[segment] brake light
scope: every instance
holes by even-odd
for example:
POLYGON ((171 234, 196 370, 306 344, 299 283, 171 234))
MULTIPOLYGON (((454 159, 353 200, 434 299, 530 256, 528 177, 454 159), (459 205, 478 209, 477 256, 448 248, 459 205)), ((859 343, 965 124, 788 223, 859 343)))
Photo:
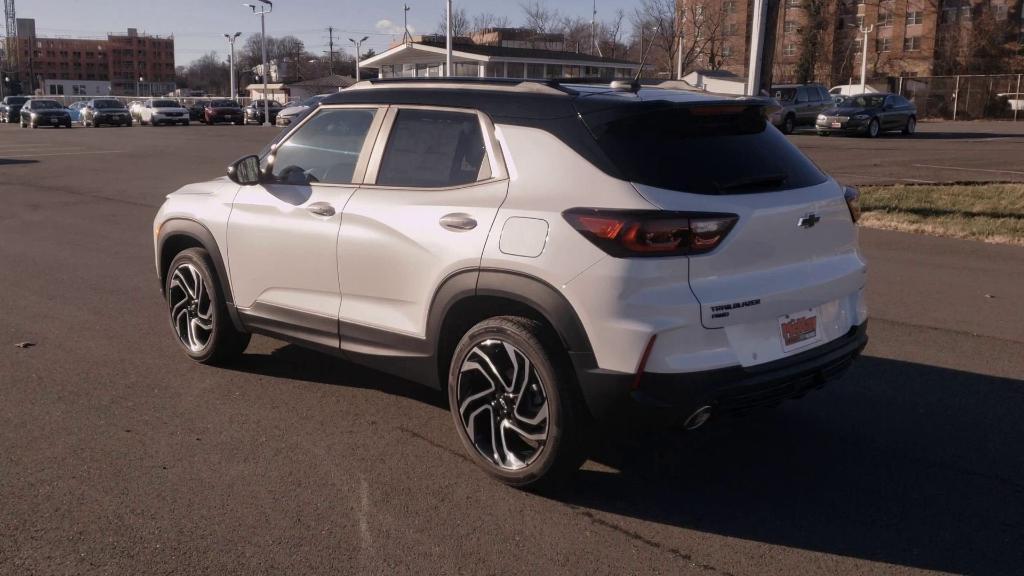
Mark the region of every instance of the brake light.
POLYGON ((853 222, 857 222, 860 218, 861 214, 860 199, 860 193, 858 189, 847 185, 844 189, 844 196, 853 222))
POLYGON ((574 208, 562 213, 567 222, 589 240, 610 255, 618 257, 674 256, 708 253, 718 246, 736 223, 738 216, 731 214, 595 209, 588 208, 574 208))

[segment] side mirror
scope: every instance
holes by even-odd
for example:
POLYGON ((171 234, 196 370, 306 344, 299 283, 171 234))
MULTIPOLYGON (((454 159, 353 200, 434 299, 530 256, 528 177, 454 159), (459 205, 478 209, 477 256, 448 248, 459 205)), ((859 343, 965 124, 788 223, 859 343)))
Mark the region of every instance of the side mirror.
POLYGON ((250 155, 241 158, 237 160, 228 167, 227 174, 232 181, 240 185, 249 186, 259 184, 261 180, 260 169, 260 161, 258 156, 250 155))

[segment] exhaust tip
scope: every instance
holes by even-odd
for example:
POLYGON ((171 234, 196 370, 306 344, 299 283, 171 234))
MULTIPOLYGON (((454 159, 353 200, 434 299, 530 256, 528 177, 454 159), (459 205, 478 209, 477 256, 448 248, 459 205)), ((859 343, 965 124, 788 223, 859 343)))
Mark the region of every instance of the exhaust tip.
POLYGON ((701 427, 710 419, 712 412, 712 407, 707 405, 699 408, 687 418, 683 425, 686 430, 695 430, 701 427))

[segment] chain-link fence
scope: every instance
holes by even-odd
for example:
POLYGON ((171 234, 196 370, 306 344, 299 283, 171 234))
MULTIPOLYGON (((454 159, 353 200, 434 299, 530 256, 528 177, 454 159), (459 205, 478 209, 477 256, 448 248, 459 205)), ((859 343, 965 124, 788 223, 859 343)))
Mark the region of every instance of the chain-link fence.
POLYGON ((1024 121, 1024 86, 1021 73, 1004 75, 977 75, 914 77, 901 77, 896 79, 893 89, 913 102, 922 118, 940 118, 954 120, 996 119, 1024 121))

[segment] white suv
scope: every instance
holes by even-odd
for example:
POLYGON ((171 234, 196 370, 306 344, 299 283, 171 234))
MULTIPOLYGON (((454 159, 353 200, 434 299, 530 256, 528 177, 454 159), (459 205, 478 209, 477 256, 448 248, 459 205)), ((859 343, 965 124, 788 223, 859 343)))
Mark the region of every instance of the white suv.
POLYGON ((857 194, 822 173, 767 122, 769 100, 716 98, 654 87, 616 87, 533 82, 432 79, 364 82, 333 96, 278 137, 261 157, 247 156, 229 167, 229 178, 184 187, 169 196, 154 220, 156 266, 175 333, 186 353, 199 362, 224 361, 240 355, 255 332, 315 348, 446 391, 458 434, 474 461, 509 485, 534 486, 568 477, 584 461, 592 423, 640 409, 693 429, 712 416, 798 397, 842 372, 866 345, 865 264, 857 245, 857 194))

